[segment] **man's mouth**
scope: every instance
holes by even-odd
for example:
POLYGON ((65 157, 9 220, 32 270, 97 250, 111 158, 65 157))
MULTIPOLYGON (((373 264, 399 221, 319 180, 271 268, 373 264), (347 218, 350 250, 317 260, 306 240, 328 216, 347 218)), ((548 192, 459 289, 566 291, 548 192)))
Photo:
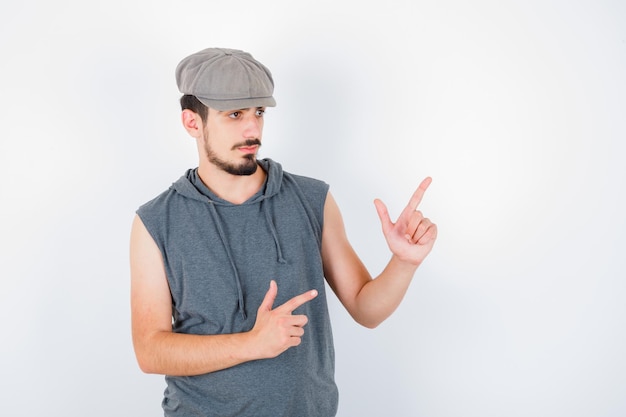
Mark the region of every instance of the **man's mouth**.
POLYGON ((232 148, 247 154, 252 153, 256 153, 261 144, 260 140, 256 139, 249 139, 242 143, 237 144, 232 148))
POLYGON ((241 152, 249 154, 250 153, 256 153, 257 149, 258 151, 258 146, 244 146, 236 148, 241 152))

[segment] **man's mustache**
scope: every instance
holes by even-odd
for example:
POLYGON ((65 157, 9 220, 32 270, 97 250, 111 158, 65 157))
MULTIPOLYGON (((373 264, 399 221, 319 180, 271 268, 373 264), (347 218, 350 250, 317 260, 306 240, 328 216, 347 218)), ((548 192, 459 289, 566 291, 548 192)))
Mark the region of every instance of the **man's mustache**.
POLYGON ((240 143, 235 144, 232 148, 232 150, 234 150, 240 147, 249 146, 253 146, 258 145, 260 148, 261 144, 261 141, 258 139, 249 139, 245 141, 240 143))

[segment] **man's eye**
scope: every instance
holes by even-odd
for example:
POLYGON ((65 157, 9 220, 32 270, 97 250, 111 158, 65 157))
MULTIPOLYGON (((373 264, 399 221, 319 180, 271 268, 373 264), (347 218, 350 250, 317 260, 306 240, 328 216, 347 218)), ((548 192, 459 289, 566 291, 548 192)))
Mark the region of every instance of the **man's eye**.
POLYGON ((241 113, 237 111, 235 112, 230 113, 229 117, 231 118, 235 118, 239 117, 240 114, 241 113))
POLYGON ((256 114, 258 117, 262 117, 264 115, 265 111, 264 109, 257 109, 256 114))

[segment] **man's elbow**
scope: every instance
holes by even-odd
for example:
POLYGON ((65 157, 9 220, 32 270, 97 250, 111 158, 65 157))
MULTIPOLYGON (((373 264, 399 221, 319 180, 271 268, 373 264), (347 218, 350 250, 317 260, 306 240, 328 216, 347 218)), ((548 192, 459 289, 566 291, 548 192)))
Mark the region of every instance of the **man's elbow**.
POLYGON ((154 362, 155 361, 149 359, 148 355, 142 354, 136 351, 136 358, 139 368, 143 373, 148 374, 159 374, 157 367, 154 362))
POLYGON ((134 343, 134 348, 136 360, 139 367, 142 372, 148 374, 162 374, 159 364, 154 354, 148 349, 141 344, 137 342, 134 343))
POLYGON ((355 321, 362 326, 369 329, 374 329, 380 325, 384 320, 378 320, 373 318, 361 317, 354 317, 355 321))

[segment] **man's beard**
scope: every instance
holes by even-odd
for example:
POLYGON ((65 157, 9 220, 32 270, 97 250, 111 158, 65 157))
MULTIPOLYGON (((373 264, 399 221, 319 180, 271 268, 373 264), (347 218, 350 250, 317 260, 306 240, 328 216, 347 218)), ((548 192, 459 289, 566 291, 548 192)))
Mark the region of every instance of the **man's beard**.
MULTIPOLYGON (((216 166, 226 172, 232 175, 243 176, 248 176, 253 174, 257 171, 258 166, 255 154, 250 154, 244 155, 243 160, 238 164, 223 160, 224 159, 219 158, 211 148, 208 143, 208 134, 204 134, 204 147, 208 160, 216 166)), ((244 142, 237 144, 232 147, 233 150, 241 146, 252 146, 256 145, 260 146, 261 144, 260 140, 256 139, 249 139, 244 142)))

